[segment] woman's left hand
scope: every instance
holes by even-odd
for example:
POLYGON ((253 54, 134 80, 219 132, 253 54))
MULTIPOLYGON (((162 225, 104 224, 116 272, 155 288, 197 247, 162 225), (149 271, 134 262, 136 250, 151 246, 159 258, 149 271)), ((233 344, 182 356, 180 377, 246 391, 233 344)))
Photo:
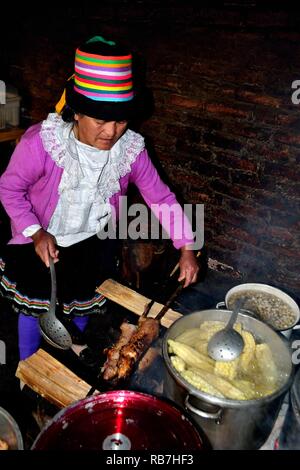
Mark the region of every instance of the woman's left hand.
POLYGON ((194 251, 185 246, 181 248, 181 256, 179 262, 180 271, 180 275, 178 279, 179 282, 185 279, 184 287, 186 287, 192 283, 195 283, 197 280, 197 275, 199 271, 199 267, 194 251))

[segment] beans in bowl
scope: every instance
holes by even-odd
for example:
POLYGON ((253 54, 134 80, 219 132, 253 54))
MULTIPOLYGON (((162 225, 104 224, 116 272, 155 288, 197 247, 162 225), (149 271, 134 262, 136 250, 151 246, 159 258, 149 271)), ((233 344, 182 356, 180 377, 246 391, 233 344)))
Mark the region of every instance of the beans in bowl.
POLYGON ((281 299, 274 295, 266 292, 261 292, 248 290, 246 291, 241 291, 234 294, 228 300, 228 308, 232 309, 236 301, 241 298, 246 299, 243 308, 253 312, 259 316, 259 318, 278 330, 288 329, 294 325, 296 321, 296 317, 291 307, 281 299))

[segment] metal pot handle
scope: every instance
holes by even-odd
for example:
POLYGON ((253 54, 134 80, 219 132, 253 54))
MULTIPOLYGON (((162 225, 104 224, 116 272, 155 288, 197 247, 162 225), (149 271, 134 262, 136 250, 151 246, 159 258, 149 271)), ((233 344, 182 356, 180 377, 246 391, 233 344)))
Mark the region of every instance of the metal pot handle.
POLYGON ((222 301, 223 302, 218 302, 216 306, 216 309, 220 309, 220 308, 224 309, 223 308, 227 309, 226 304, 226 303, 222 301))
POLYGON ((189 400, 189 396, 191 395, 188 394, 185 399, 185 407, 190 411, 201 417, 208 419, 211 419, 219 421, 221 417, 222 409, 223 408, 219 408, 219 409, 216 413, 212 413, 206 412, 197 408, 190 404, 189 400))

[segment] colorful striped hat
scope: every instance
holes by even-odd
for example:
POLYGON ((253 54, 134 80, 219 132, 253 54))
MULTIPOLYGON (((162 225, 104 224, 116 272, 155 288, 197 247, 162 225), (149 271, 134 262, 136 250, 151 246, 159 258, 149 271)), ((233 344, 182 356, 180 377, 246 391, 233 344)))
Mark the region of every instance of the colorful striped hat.
POLYGON ((128 120, 134 117, 135 105, 135 98, 133 89, 132 66, 132 55, 117 45, 115 42, 106 40, 100 36, 95 36, 77 49, 75 56, 75 71, 74 75, 67 85, 66 92, 66 104, 76 112, 84 114, 95 118, 108 120, 128 120))

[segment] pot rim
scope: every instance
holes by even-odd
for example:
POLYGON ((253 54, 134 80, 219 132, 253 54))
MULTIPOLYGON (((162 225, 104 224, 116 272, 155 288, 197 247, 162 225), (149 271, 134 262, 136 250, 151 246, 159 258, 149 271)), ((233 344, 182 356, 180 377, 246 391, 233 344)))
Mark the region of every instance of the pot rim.
POLYGON ((293 298, 283 291, 278 288, 266 284, 260 283, 242 283, 244 284, 239 284, 233 287, 226 293, 225 300, 226 307, 228 308, 229 298, 234 294, 238 292, 243 291, 252 290, 260 292, 264 292, 275 295, 284 302, 289 305, 295 315, 295 320, 289 327, 279 329, 272 325, 259 318, 259 314, 255 314, 259 319, 270 326, 273 330, 281 332, 291 330, 294 326, 298 324, 300 317, 300 311, 299 307, 293 298))
MULTIPOLYGON (((170 360, 167 344, 173 325, 177 324, 185 318, 200 312, 212 311, 221 312, 228 314, 229 310, 215 309, 206 309, 206 310, 194 312, 177 319, 168 330, 163 339, 163 357, 168 370, 168 371, 178 384, 185 388, 188 394, 216 406, 230 408, 242 408, 255 405, 260 406, 263 404, 273 401, 288 390, 293 380, 294 372, 294 366, 291 360, 291 369, 290 374, 286 381, 278 390, 271 394, 261 398, 249 400, 238 400, 216 397, 201 391, 185 380, 173 366, 170 360)), ((239 313, 238 316, 250 318, 256 322, 263 323, 259 320, 252 317, 244 313, 239 313)), ((277 333, 268 325, 264 323, 265 327, 270 329, 275 334, 277 333)), ((280 338, 286 348, 287 347, 282 338, 280 338)))
POLYGON ((23 450, 24 448, 24 444, 22 435, 19 427, 17 423, 11 414, 4 408, 0 406, 0 415, 2 415, 6 420, 12 428, 15 434, 17 447, 17 450, 23 450))

